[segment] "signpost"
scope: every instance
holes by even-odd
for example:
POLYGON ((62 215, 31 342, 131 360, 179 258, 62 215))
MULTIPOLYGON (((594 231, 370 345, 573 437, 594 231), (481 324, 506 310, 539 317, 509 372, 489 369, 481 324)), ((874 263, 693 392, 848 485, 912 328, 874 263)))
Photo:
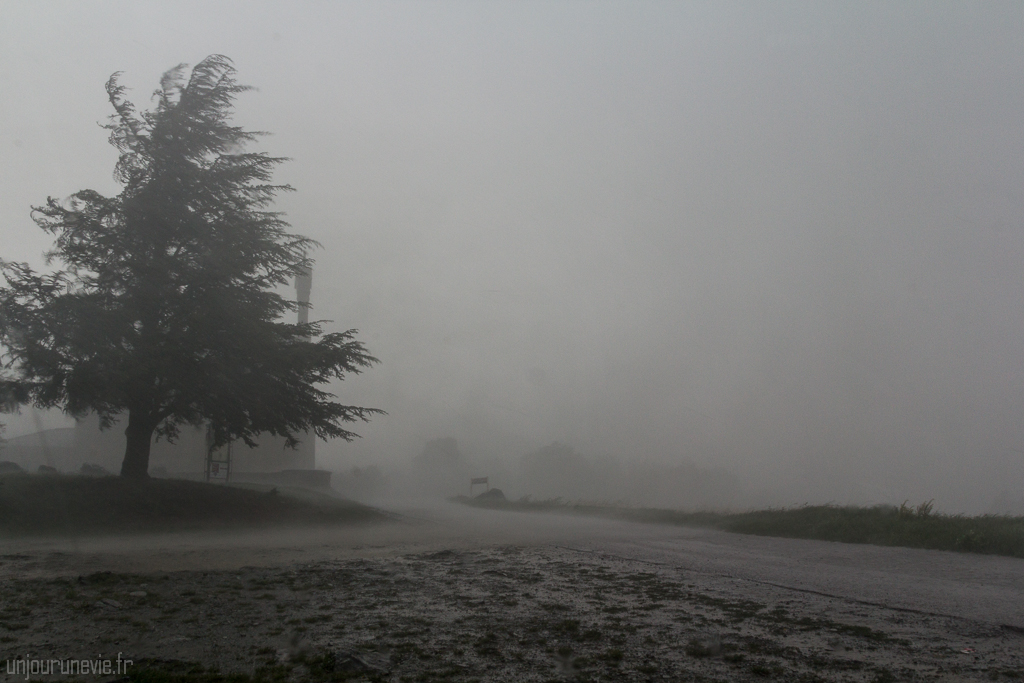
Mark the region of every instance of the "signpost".
POLYGON ((481 477, 479 478, 471 478, 470 493, 470 498, 474 497, 473 496, 473 487, 477 485, 483 485, 488 488, 485 489, 489 491, 489 485, 487 477, 481 477))
POLYGON ((219 481, 224 483, 228 482, 230 478, 231 460, 231 443, 215 450, 213 447, 213 441, 212 430, 208 429, 207 436, 206 482, 219 481))

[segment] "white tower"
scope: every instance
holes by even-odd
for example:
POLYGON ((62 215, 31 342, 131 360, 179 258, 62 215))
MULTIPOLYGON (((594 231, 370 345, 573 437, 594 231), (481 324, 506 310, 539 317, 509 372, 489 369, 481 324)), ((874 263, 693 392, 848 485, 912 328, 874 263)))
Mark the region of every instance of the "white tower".
MULTIPOLYGON (((306 324, 309 320, 309 309, 312 281, 312 270, 305 270, 295 277, 296 299, 299 305, 297 319, 298 324, 306 324)), ((301 469, 315 469, 315 447, 316 437, 313 432, 307 431, 302 437, 294 455, 294 465, 301 469)))
POLYGON ((295 283, 296 295, 296 299, 299 305, 297 323, 304 324, 308 323, 309 317, 309 308, 312 280, 312 275, 311 270, 306 270, 296 276, 295 283))

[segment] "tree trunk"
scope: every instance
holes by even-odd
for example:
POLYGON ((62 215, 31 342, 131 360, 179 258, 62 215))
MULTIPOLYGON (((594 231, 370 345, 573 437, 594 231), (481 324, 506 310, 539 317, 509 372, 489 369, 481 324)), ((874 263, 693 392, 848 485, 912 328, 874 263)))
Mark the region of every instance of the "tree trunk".
POLYGON ((152 438, 156 425, 148 415, 141 414, 137 411, 129 410, 128 423, 126 430, 126 450, 120 473, 121 477, 128 479, 143 480, 148 478, 148 470, 152 438))

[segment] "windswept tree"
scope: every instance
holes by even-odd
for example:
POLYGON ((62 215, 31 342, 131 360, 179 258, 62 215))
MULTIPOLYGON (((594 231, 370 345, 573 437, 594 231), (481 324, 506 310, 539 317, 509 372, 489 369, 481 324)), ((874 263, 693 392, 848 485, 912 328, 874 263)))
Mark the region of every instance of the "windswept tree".
POLYGON ((120 475, 130 478, 146 478, 153 436, 173 439, 182 425, 209 424, 217 446, 238 438, 253 446, 260 432, 283 436, 293 447, 304 433, 349 440, 356 436, 343 426, 382 411, 338 404, 324 386, 378 362, 355 338, 355 330, 324 334, 319 323, 291 324, 282 319, 299 306, 274 291, 313 265, 307 255, 317 244, 291 232, 282 214, 269 210, 276 195, 292 188, 272 183, 272 171, 283 159, 245 149, 261 135, 232 125, 230 118, 235 97, 250 88, 237 84, 230 59, 211 55, 189 72, 183 64, 163 74, 152 110, 137 112, 114 74, 105 86, 114 111, 106 128, 120 155, 113 174, 124 189, 113 198, 85 189, 62 201, 52 198, 32 211, 36 224, 56 238, 46 263, 60 266, 39 274, 23 263, 2 262, 7 287, 0 288, 0 336, 5 374, 0 381, 0 398, 44 408, 58 407, 75 416, 96 411, 104 428, 126 419, 126 450, 120 475))

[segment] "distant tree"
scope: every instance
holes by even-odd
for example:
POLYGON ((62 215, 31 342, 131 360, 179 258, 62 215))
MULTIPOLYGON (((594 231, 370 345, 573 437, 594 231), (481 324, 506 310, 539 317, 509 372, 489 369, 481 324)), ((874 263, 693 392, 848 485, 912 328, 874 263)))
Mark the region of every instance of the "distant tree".
POLYGON ((323 438, 354 438, 342 424, 368 419, 379 410, 337 404, 322 385, 378 363, 350 331, 323 334, 319 323, 291 324, 281 317, 298 306, 273 290, 312 267, 307 253, 318 244, 291 232, 281 214, 268 210, 276 194, 292 188, 271 183, 272 170, 284 160, 244 149, 261 135, 230 124, 234 97, 250 88, 237 84, 230 59, 211 55, 191 70, 182 64, 163 74, 152 111, 137 112, 114 74, 105 86, 114 111, 106 128, 120 156, 113 173, 124 189, 114 198, 84 189, 63 202, 50 197, 44 206, 34 207, 34 221, 56 239, 47 263, 60 262, 63 268, 39 275, 23 263, 2 263, 7 286, 0 289, 0 337, 7 374, 0 378, 0 396, 45 408, 58 407, 75 416, 95 410, 105 428, 126 413, 126 450, 120 475, 146 479, 153 435, 173 439, 182 425, 210 424, 216 446, 238 438, 253 446, 260 432, 283 436, 291 446, 308 430, 323 438))
POLYGON ((523 467, 528 471, 545 472, 549 473, 556 472, 561 474, 570 475, 575 472, 588 469, 591 465, 586 458, 575 451, 573 447, 558 442, 553 443, 527 455, 522 458, 523 467))
POLYGON ((445 437, 432 440, 427 442, 420 454, 415 457, 414 463, 417 467, 432 470, 443 470, 464 467, 466 463, 459 449, 456 439, 451 437, 445 437))
POLYGON ((523 486, 534 494, 543 497, 562 497, 580 499, 599 500, 606 499, 606 491, 610 473, 593 458, 587 457, 575 451, 573 447, 559 442, 555 442, 532 453, 523 456, 521 460, 521 471, 523 479, 523 486))
POLYGON ((469 463, 460 450, 456 438, 446 437, 428 441, 420 453, 412 458, 414 481, 413 486, 420 493, 449 496, 462 492, 469 483, 470 469, 469 463))

